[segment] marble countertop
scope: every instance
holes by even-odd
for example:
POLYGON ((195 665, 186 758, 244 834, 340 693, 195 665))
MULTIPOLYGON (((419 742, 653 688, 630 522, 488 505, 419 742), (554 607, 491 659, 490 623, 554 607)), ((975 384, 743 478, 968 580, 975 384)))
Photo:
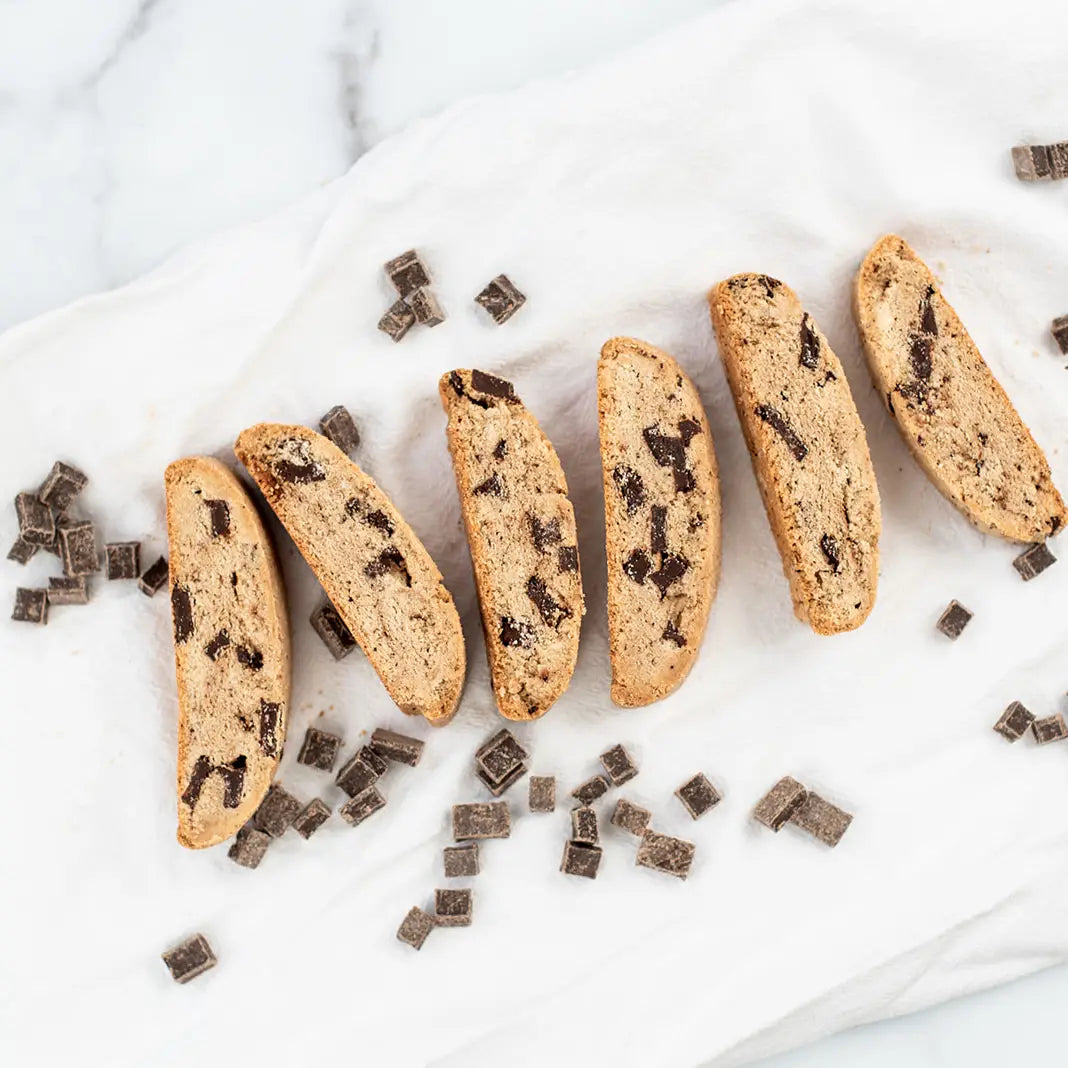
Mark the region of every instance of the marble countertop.
MULTIPOLYGON (((501 90, 588 64, 726 0, 546 0, 534 6, 507 0, 310 0, 115 0, 10 0, 0 5, 0 204, 0 330, 83 295, 114 287, 150 269, 180 247, 231 225, 271 213, 346 169, 385 136, 468 95, 501 90)), ((1060 1063, 1059 1007, 1068 995, 1068 969, 1060 968, 914 1016, 850 1031, 768 1063, 784 1068, 974 1065, 1060 1063)))

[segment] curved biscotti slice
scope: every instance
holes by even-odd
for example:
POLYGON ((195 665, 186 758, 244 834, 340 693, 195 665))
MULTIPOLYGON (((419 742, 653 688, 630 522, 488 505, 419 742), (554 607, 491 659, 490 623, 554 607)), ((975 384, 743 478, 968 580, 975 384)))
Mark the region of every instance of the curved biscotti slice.
POLYGON ((500 713, 509 719, 526 720, 542 716, 568 686, 575 665, 584 606, 579 569, 575 519, 564 475, 554 448, 508 382, 477 370, 455 370, 440 379, 439 390, 448 419, 447 435, 458 486, 461 508, 471 553, 494 692, 500 713))
POLYGON ((1014 541, 1038 542, 1057 532, 1065 522, 1064 502, 1053 484, 1047 460, 986 363, 955 312, 942 295, 932 273, 902 238, 890 234, 878 240, 865 259, 856 278, 854 309, 872 377, 911 452, 939 491, 979 528, 1014 541))
POLYGON ((232 471, 214 458, 192 457, 171 463, 165 473, 171 599, 179 709, 177 782, 178 798, 178 841, 190 848, 208 847, 232 836, 251 817, 266 793, 282 753, 290 700, 290 644, 283 584, 268 534, 247 492, 232 471))
POLYGON ((791 289, 778 280, 757 274, 741 274, 719 284, 709 294, 710 309, 726 374, 792 594, 796 615, 821 635, 853 630, 867 618, 876 596, 881 518, 879 497, 864 430, 840 363, 825 338, 791 289))
POLYGON ((721 554, 721 511, 718 472, 711 431, 697 389, 673 357, 640 340, 614 337, 604 344, 598 366, 598 411, 605 498, 608 614, 612 672, 611 700, 624 707, 646 705, 669 694, 683 681, 697 656, 718 583, 721 554))
POLYGON ((464 681, 466 662, 461 624, 452 598, 428 552, 380 487, 328 439, 299 425, 260 424, 242 432, 234 448, 316 575, 331 602, 371 662, 392 699, 406 713, 424 715, 434 726, 446 723, 454 714, 464 681))

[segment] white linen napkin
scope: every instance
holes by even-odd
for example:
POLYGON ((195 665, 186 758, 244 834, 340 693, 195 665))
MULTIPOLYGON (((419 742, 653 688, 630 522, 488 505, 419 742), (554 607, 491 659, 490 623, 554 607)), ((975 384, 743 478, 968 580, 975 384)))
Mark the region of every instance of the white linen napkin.
MULTIPOLYGON (((863 1020, 894 1014, 1006 980, 1068 956, 1068 746, 1008 745, 990 729, 1009 700, 1022 699, 1038 715, 1064 710, 1067 564, 1025 585, 1010 566, 1017 549, 976 532, 935 492, 909 455, 869 384, 850 315, 850 280, 869 244, 888 229, 902 233, 943 278, 945 290, 1068 488, 1068 380, 1047 323, 1068 310, 1068 183, 1025 186, 1013 179, 1009 146, 1065 138, 1064 5, 760 0, 729 6, 589 72, 470 102, 417 125, 366 155, 345 177, 274 218, 193 248, 133 285, 13 329, 0 340, 0 450, 8 493, 34 487, 57 456, 80 463, 92 478, 83 505, 109 539, 143 538, 146 565, 164 548, 162 469, 171 458, 204 451, 232 460, 230 443, 261 419, 312 423, 334 403, 348 404, 362 428, 361 463, 383 484, 433 553, 465 618, 471 670, 459 717, 440 732, 395 710, 359 654, 337 665, 306 621, 321 594, 294 547, 280 535, 295 640, 291 734, 278 779, 303 799, 340 797, 326 776, 295 764, 301 736, 310 723, 345 734, 346 752, 381 723, 429 742, 418 769, 391 769, 388 806, 356 830, 335 818, 309 841, 281 839, 254 873, 226 859, 226 848, 190 853, 175 843, 175 699, 166 597, 97 580, 91 606, 55 610, 46 629, 3 624, 0 808, 5 813, 0 1047, 8 1064, 733 1065, 863 1020), (525 782, 508 794, 516 821, 511 839, 484 845, 472 927, 434 932, 419 955, 393 935, 409 906, 430 905, 450 804, 482 797, 470 759, 479 740, 498 727, 435 383, 452 366, 477 366, 510 377, 561 453, 579 520, 588 608, 578 669, 565 698, 541 721, 516 730, 532 751, 531 771, 558 775, 563 800, 553 816, 526 813, 525 782), (858 633, 816 638, 794 616, 709 328, 704 292, 744 269, 780 276, 800 293, 844 364, 868 431, 883 502, 881 587, 873 616, 858 633), (697 667, 678 694, 646 709, 610 706, 594 363, 603 340, 632 333, 668 350, 682 361, 703 390, 722 467, 725 534, 722 587, 697 667), (609 797, 602 805, 606 858, 595 882, 559 874, 569 789, 594 772, 598 752, 622 740, 640 761, 640 777, 609 797), (778 837, 751 823, 751 805, 788 772, 857 814, 833 852, 788 829, 778 837), (391 298, 380 264, 412 245, 424 253, 449 320, 394 346, 374 325, 391 298), (694 873, 682 883, 633 866, 633 842, 606 826, 617 792, 652 808, 655 827, 698 843, 694 873), (175 987, 157 955, 200 929, 216 947, 219 966, 187 987, 175 987), (502 328, 472 303, 472 296, 499 271, 527 294, 527 305, 502 328), (671 795, 700 769, 726 794, 719 807, 697 824, 671 795), (957 643, 933 623, 952 597, 976 613, 957 643)), ((0 598, 41 581, 55 562, 42 553, 25 568, 0 566, 0 598)))

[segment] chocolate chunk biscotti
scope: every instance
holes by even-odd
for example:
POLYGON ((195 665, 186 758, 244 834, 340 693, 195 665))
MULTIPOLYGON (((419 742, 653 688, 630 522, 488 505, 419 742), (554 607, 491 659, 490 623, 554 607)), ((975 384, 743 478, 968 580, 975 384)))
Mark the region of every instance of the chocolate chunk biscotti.
POLYGON ((856 278, 854 309, 872 377, 911 452, 938 490, 980 529, 1018 542, 1040 542, 1065 525, 1065 504, 1052 482, 1048 461, 986 363, 955 312, 942 295, 933 274, 901 237, 887 234, 876 243, 866 257, 856 278))
POLYGON ((626 707, 645 705, 666 696, 682 682, 696 658, 718 584, 721 552, 721 507, 717 465, 710 428, 696 387, 673 358, 643 341, 619 337, 604 343, 598 367, 598 410, 605 499, 608 606, 613 702, 626 707))
POLYGON ((871 612, 876 595, 881 518, 879 497, 865 434, 840 362, 794 292, 778 280, 759 274, 741 274, 717 285, 709 294, 710 309, 726 373, 768 516, 782 557, 797 616, 822 635, 856 629, 871 612))
POLYGON ((565 477, 554 448, 508 382, 478 370, 455 370, 442 377, 438 387, 448 419, 447 434, 472 558, 495 697, 500 711, 507 719, 526 720, 542 716, 568 686, 575 665, 584 604, 580 577, 574 511, 568 498, 565 477))
POLYGON ((466 660, 461 624, 452 598, 428 552, 379 486, 328 439, 299 425, 260 424, 242 432, 234 448, 316 575, 338 613, 367 656, 393 700, 406 713, 423 715, 434 725, 446 724, 455 712, 465 676, 466 660))
POLYGON ((290 645, 284 591, 274 552, 260 517, 240 481, 225 465, 209 457, 191 457, 171 463, 165 474, 171 600, 179 708, 177 782, 179 843, 191 848, 209 847, 235 834, 253 814, 266 793, 282 753, 290 696, 290 645))

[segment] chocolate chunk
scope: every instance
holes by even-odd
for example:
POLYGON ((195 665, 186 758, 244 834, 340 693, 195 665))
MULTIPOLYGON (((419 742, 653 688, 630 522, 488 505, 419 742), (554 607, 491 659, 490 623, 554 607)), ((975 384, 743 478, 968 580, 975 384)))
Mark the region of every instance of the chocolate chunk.
POLYGON ((613 786, 619 786, 633 779, 638 773, 638 767, 621 744, 617 744, 601 754, 599 758, 609 780, 613 786))
POLYGON ((1040 177, 1036 172, 1031 146, 1014 146, 1011 150, 1013 164, 1016 176, 1020 181, 1036 181, 1040 177))
POLYGON ((940 617, 936 625, 938 630, 952 640, 956 640, 972 618, 972 613, 954 599, 949 604, 940 617))
POLYGON ((689 569, 689 562, 683 555, 671 553, 664 553, 661 558, 661 564, 658 570, 650 574, 650 579, 659 590, 662 600, 672 584, 680 580, 689 569))
POLYGON ((623 570, 626 575, 639 585, 643 584, 652 569, 652 563, 647 553, 642 549, 634 549, 623 562, 623 570))
POLYGON ((217 660, 223 651, 231 645, 229 635, 226 629, 221 629, 211 640, 205 647, 204 651, 208 658, 213 661, 217 660))
POLYGON ((7 555, 7 559, 15 562, 21 565, 25 565, 37 552, 42 546, 29 543, 20 537, 17 537, 7 555))
POLYGON ((938 336, 938 328, 933 306, 932 299, 936 292, 932 285, 928 285, 921 299, 919 309, 920 324, 919 329, 921 333, 932 338, 938 336))
POLYGON ((1058 180, 1068 178, 1068 142, 1060 142, 1046 146, 1049 157, 1051 170, 1051 177, 1058 180))
POLYGON ((378 752, 372 744, 366 744, 359 751, 365 763, 378 772, 380 776, 385 774, 389 767, 389 761, 385 756, 378 752))
POLYGON ((651 820, 651 814, 648 810, 629 801, 621 798, 617 803, 611 819, 612 824, 638 837, 643 836, 651 820))
POLYGON ((1015 742, 1031 727, 1035 720, 1034 716, 1020 701, 1013 701, 1007 707, 995 725, 993 729, 1011 742, 1015 742))
POLYGON ((309 726, 306 733, 297 757, 298 763, 324 771, 332 771, 341 743, 341 737, 309 726))
POLYGON ((97 547, 95 526, 87 521, 78 521, 60 526, 57 533, 59 548, 65 574, 70 577, 94 573, 100 570, 97 547))
POLYGON ((258 671, 262 669, 264 662, 263 654, 258 650, 249 646, 238 645, 235 651, 238 662, 243 666, 252 671, 258 671))
POLYGON ((1047 717, 1034 719, 1031 724, 1031 730, 1037 744, 1042 745, 1063 740, 1068 737, 1068 730, 1063 715, 1058 713, 1047 717))
POLYGON ((359 432, 349 411, 343 405, 336 405, 320 418, 319 424, 321 433, 326 437, 345 454, 350 455, 356 451, 360 443, 359 432))
POLYGON ((475 297, 475 301, 485 309, 498 325, 503 324, 522 306, 526 298, 505 275, 501 274, 495 278, 475 297))
POLYGON ((608 780, 604 775, 596 775, 572 790, 571 796, 575 798, 583 805, 591 804, 605 794, 611 786, 608 780))
POLYGON ((531 648, 534 644, 535 636, 534 629, 530 624, 507 617, 501 617, 501 624, 499 634, 499 639, 502 645, 509 647, 531 648))
POLYGON ((840 566, 840 551, 838 543, 834 536, 829 534, 821 535, 820 544, 821 551, 834 572, 837 574, 840 566))
POLYGON ((474 368, 471 372, 471 385, 472 389, 484 395, 491 396, 513 402, 518 400, 515 394, 513 385, 508 381, 474 368))
POLYGON ((17 588, 12 620, 43 625, 47 624, 48 608, 47 590, 34 588, 17 588))
POLYGON ((661 635, 662 640, 673 642, 677 647, 681 648, 685 647, 687 643, 686 639, 679 630, 674 620, 668 620, 661 635))
POLYGON ((453 927, 470 925, 472 921, 472 890, 466 889, 435 889, 435 924, 440 927, 453 927))
POLYGON ((652 869, 685 880, 689 874, 697 847, 692 843, 647 829, 643 835, 637 851, 636 865, 652 869))
POLYGON ((667 521, 667 507, 654 505, 651 508, 651 538, 650 547, 653 554, 666 553, 668 549, 666 529, 667 521))
POLYGON ((672 468, 675 491, 689 493, 696 485, 693 474, 686 465, 686 448, 694 435, 694 427, 699 432, 701 426, 692 420, 683 420, 678 423, 679 436, 663 434, 656 425, 644 428, 642 433, 648 448, 659 466, 672 468))
POLYGON ((766 795, 760 799, 753 811, 753 818, 773 831, 778 832, 805 800, 808 792, 801 783, 789 776, 785 776, 776 783, 766 795))
POLYGON ((501 497, 506 497, 505 483, 499 474, 495 472, 485 480, 474 487, 472 493, 478 495, 483 495, 501 497))
POLYGON ((230 508, 228 501, 221 499, 205 499, 204 503, 208 509, 209 513, 210 528, 212 537, 224 537, 229 535, 231 527, 230 508))
POLYGON ((559 519, 555 518, 544 522, 536 516, 529 515, 532 541, 537 552, 544 553, 552 546, 560 543, 562 539, 559 519))
POLYGON ((495 838, 506 838, 510 836, 510 812, 507 802, 498 801, 487 803, 466 803, 452 806, 452 826, 454 840, 458 842, 495 838))
POLYGON ((531 813, 549 813, 555 811, 556 801, 556 780, 554 776, 532 776, 529 782, 528 804, 531 813))
POLYGON ((192 603, 188 589, 180 585, 175 585, 171 592, 171 599, 173 622, 174 638, 175 644, 182 644, 192 636, 194 629, 194 624, 192 603))
POLYGON ((273 838, 280 838, 293 822, 303 807, 300 802, 277 783, 271 785, 266 795, 251 819, 256 828, 268 834, 273 838))
POLYGON ((1044 541, 1032 545, 1013 560, 1013 565, 1024 581, 1029 581, 1041 573, 1057 561, 1044 541))
POLYGON ((88 483, 88 477, 78 469, 57 460, 36 494, 41 502, 48 506, 56 513, 64 513, 76 497, 88 483))
POLYGON ((1051 328, 1051 332, 1062 354, 1068 354, 1068 315, 1064 315, 1052 321, 1051 328))
POLYGON ((476 774, 479 779, 494 797, 500 797, 523 776, 528 772, 527 764, 520 764, 514 768, 501 780, 495 781, 481 768, 476 769, 476 774))
POLYGON ((138 582, 139 589, 147 596, 151 597, 165 585, 169 576, 169 567, 167 559, 162 556, 142 574, 138 582))
POLYGON ((504 459, 507 453, 507 441, 504 439, 500 439, 494 449, 492 454, 495 459, 499 461, 504 459))
POLYGON ((246 824, 237 834, 235 839, 228 852, 228 857, 238 865, 251 869, 257 868, 262 860, 272 840, 271 836, 257 829, 250 824, 246 824))
POLYGON ((544 582, 536 576, 531 576, 528 580, 526 586, 526 593, 537 609, 544 623, 549 626, 557 628, 563 620, 571 616, 571 611, 567 606, 555 599, 549 592, 544 582))
POLYGON ((264 754, 269 757, 275 757, 279 755, 279 748, 277 730, 281 712, 281 705, 261 698, 259 714, 259 743, 264 754))
POLYGON ((473 841, 457 846, 443 848, 444 872, 446 878, 460 878, 477 876, 480 870, 479 861, 479 848, 477 842, 473 841))
POLYGON ((56 532, 55 521, 51 509, 32 493, 24 492, 16 496, 15 503, 19 527, 19 536, 23 541, 39 546, 50 544, 54 540, 56 532))
POLYGON ((293 821, 292 826, 305 840, 309 839, 330 816, 331 810, 321 799, 317 797, 307 804, 298 814, 293 821))
POLYGON ((430 277, 425 267, 414 249, 410 249, 390 260, 384 266, 385 272, 401 298, 406 298, 417 290, 430 284, 430 277))
POLYGON ((361 793, 353 797, 339 808, 339 813, 344 820, 352 826, 357 826, 372 815, 386 805, 386 800, 379 792, 375 786, 370 786, 361 793))
POLYGON ((617 465, 613 470, 612 479, 625 505, 628 516, 632 515, 645 503, 646 497, 643 478, 636 470, 624 465, 617 465))
POLYGON ((373 560, 364 567, 364 574, 370 578, 377 578, 390 573, 394 573, 403 577, 407 586, 411 586, 411 578, 406 566, 404 558, 400 551, 393 546, 384 550, 373 560))
POLYGON ((376 728, 371 735, 371 746, 378 755, 390 761, 414 767, 419 763, 424 749, 424 742, 384 728, 376 728))
POLYGON ((351 653, 357 644, 353 636, 331 603, 327 602, 318 607, 310 616, 310 623, 330 652, 334 659, 339 661, 351 653))
POLYGON ((197 804, 204 784, 211 775, 218 774, 224 781, 223 807, 232 808, 238 807, 243 791, 247 759, 241 755, 228 764, 213 764, 209 757, 202 754, 197 759, 185 790, 180 799, 192 809, 197 804))
POLYGON ((208 778, 215 770, 215 766, 207 755, 200 755, 195 762, 191 775, 186 787, 181 796, 181 800, 191 808, 195 808, 204 784, 208 778))
POLYGON ((768 300, 773 300, 775 296, 775 290, 780 287, 782 283, 776 279, 766 275, 759 275, 757 278, 758 282, 764 287, 768 300))
POLYGON ((183 984, 195 978, 215 966, 217 960, 205 937, 201 933, 193 936, 175 948, 162 954, 162 958, 174 980, 178 983, 183 984))
POLYGON ((565 843, 560 869, 564 874, 594 879, 597 875, 602 856, 602 851, 601 847, 581 844, 569 841, 565 843))
POLYGON ((853 816, 810 791, 806 795, 803 801, 790 817, 790 822, 830 847, 836 846, 852 822, 853 816))
POLYGON ((560 546, 557 552, 557 564, 559 573, 577 572, 579 568, 579 562, 577 546, 560 546))
POLYGON ((301 485, 316 483, 326 479, 326 473, 322 465, 312 457, 309 442, 302 438, 289 438, 279 443, 277 450, 279 457, 274 463, 274 470, 278 477, 287 483, 301 485))
POLYGON ((597 845, 599 840, 597 816, 595 809, 590 806, 581 806, 571 810, 571 818, 572 830, 571 841, 578 844, 589 845, 597 845))
POLYGON ((433 327, 443 322, 446 318, 445 314, 433 292, 427 288, 417 290, 409 296, 408 301, 417 323, 429 327, 433 327))
POLYGON ((82 576, 76 577, 50 577, 47 598, 50 606, 63 605, 83 605, 89 603, 89 590, 86 578, 82 576))
POLYGON ((395 343, 401 341, 416 322, 414 313, 408 305, 402 300, 397 300, 382 316, 378 322, 377 328, 388 335, 395 343))
POLYGON ((754 411, 758 418, 767 423, 783 440, 797 461, 803 461, 807 455, 808 449, 786 418, 775 408, 765 404, 757 406, 754 411))
POLYGON ((380 758, 368 759, 367 753, 368 747, 363 747, 345 763, 336 777, 336 784, 351 797, 356 797, 362 794, 376 783, 382 774, 380 758))
POLYGON ((919 384, 926 384, 930 379, 932 368, 931 349, 932 345, 931 338, 922 334, 911 334, 910 339, 910 366, 916 382, 912 388, 916 395, 922 399, 924 392, 924 386, 919 384))
POLYGON ((406 915, 397 932, 397 939, 417 950, 420 949, 435 926, 434 918, 418 907, 413 907, 406 915))
POLYGON ((803 315, 800 331, 800 364, 808 369, 814 370, 818 367, 820 350, 820 344, 819 339, 813 329, 810 317, 806 311, 803 315))
POLYGON ((688 446, 694 437, 696 437, 702 430, 700 423, 693 419, 684 418, 678 422, 677 426, 684 446, 688 446))
POLYGON ((507 728, 502 728, 476 751, 476 763, 494 783, 501 782, 526 760, 529 755, 507 728))
POLYGON ((675 791, 675 796, 678 797, 693 819, 697 820, 721 801, 721 796, 703 773, 698 773, 675 791))

